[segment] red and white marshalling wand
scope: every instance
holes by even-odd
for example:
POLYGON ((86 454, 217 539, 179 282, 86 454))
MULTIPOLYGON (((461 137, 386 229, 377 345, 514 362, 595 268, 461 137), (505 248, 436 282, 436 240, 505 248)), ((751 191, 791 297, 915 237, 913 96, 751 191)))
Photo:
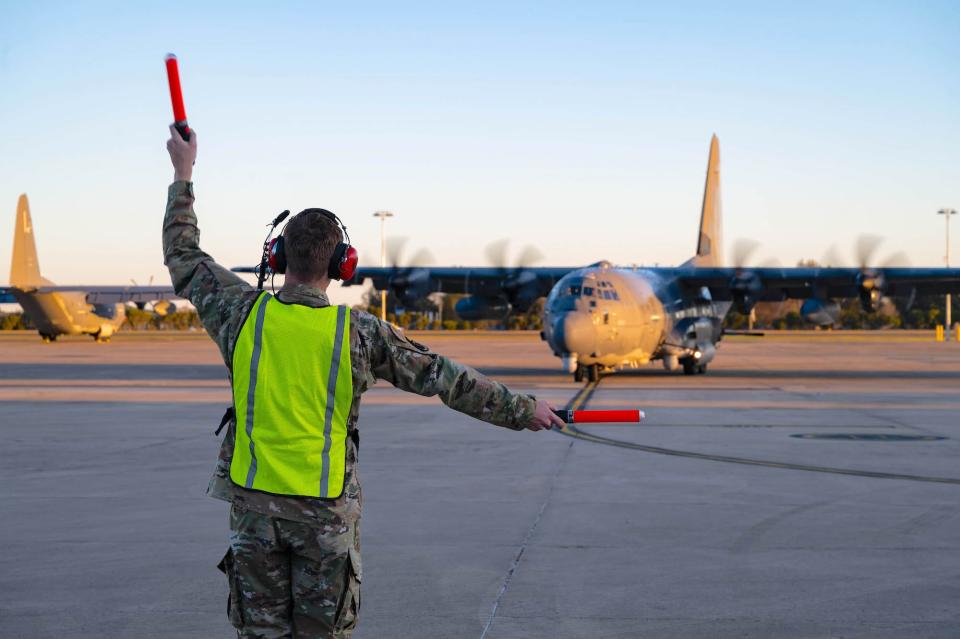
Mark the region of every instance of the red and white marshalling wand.
POLYGON ((645 417, 644 411, 638 409, 620 410, 579 410, 555 409, 554 411, 564 422, 569 424, 578 423, 637 423, 642 421, 645 417))
POLYGON ((175 127, 185 141, 189 141, 190 132, 185 111, 179 73, 177 58, 173 53, 169 53, 165 58, 165 63, 167 72, 169 88, 174 117, 174 123, 175 127))

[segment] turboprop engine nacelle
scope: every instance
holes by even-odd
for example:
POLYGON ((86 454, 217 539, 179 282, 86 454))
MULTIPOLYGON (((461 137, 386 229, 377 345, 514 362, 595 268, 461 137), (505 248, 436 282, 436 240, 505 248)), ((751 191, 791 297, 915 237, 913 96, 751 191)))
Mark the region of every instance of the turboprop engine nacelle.
POLYGON ((729 285, 733 301, 734 306, 738 313, 749 314, 759 300, 763 290, 763 284, 759 276, 753 271, 744 269, 737 270, 729 285))
POLYGON ((831 326, 839 321, 840 311, 840 306, 835 300, 823 300, 815 298, 811 298, 804 301, 801 307, 800 312, 804 319, 819 326, 831 326))
POLYGON ((430 270, 425 268, 406 268, 401 270, 390 279, 389 286, 394 296, 404 307, 413 306, 419 301, 427 297, 430 292, 430 270))
POLYGON ((175 303, 168 301, 159 301, 154 303, 152 309, 155 314, 160 317, 164 317, 176 311, 177 309, 175 303))
POLYGON ((875 312, 879 307, 880 302, 886 292, 887 284, 883 272, 871 269, 864 269, 858 277, 858 290, 860 302, 862 307, 865 312, 875 312))

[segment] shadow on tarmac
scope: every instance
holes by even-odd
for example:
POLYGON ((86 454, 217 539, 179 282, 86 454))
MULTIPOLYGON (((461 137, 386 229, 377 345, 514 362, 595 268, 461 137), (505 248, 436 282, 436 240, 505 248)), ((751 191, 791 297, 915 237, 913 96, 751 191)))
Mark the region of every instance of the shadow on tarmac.
MULTIPOLYGON (((960 379, 960 370, 952 371, 919 370, 907 371, 883 370, 879 371, 871 370, 799 369, 711 369, 705 376, 713 378, 780 378, 803 379, 865 379, 869 380, 892 379, 960 379)), ((616 373, 615 376, 628 377, 655 377, 674 376, 683 377, 682 373, 651 369, 629 369, 616 373)))
POLYGON ((221 380, 226 378, 226 368, 221 364, 195 364, 191 365, 169 364, 82 364, 60 363, 51 364, 39 363, 8 363, 0 367, 0 379, 17 380, 117 380, 221 380))

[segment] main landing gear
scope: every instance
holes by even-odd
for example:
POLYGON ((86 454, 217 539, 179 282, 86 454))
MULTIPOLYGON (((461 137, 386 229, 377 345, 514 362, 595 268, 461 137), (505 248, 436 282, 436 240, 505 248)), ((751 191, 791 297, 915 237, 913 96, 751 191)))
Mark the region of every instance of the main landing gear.
POLYGON ((55 342, 58 336, 57 334, 52 334, 40 332, 40 336, 44 344, 55 342))
POLYGON ((574 372, 574 378, 575 382, 582 382, 586 378, 588 382, 596 382, 599 380, 600 372, 600 366, 597 364, 586 365, 578 364, 574 372))
POLYGON ((681 360, 684 375, 706 374, 707 370, 707 363, 699 364, 695 358, 685 358, 681 360))

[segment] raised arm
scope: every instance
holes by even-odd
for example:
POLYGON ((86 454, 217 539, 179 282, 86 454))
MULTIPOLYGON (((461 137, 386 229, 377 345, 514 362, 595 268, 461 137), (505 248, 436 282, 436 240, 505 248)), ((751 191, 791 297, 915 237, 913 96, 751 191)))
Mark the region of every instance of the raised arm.
POLYGON ((528 429, 536 431, 563 426, 562 420, 554 414, 547 403, 530 395, 513 392, 503 384, 487 377, 474 369, 431 351, 425 346, 406 338, 390 325, 367 315, 363 318, 367 324, 361 332, 370 342, 370 364, 375 377, 386 381, 403 390, 425 396, 438 395, 443 403, 453 409, 484 421, 516 430, 528 429))
POLYGON ((200 249, 196 214, 193 209, 194 198, 192 172, 197 152, 196 132, 192 128, 189 142, 183 140, 178 132, 171 126, 171 137, 166 143, 174 169, 174 181, 168 189, 168 199, 163 225, 163 243, 164 261, 169 271, 174 288, 178 295, 190 300, 197 309, 201 322, 208 333, 217 343, 226 362, 230 363, 230 342, 233 334, 231 322, 243 321, 242 306, 252 301, 252 287, 238 276, 215 262, 212 257, 200 249))

